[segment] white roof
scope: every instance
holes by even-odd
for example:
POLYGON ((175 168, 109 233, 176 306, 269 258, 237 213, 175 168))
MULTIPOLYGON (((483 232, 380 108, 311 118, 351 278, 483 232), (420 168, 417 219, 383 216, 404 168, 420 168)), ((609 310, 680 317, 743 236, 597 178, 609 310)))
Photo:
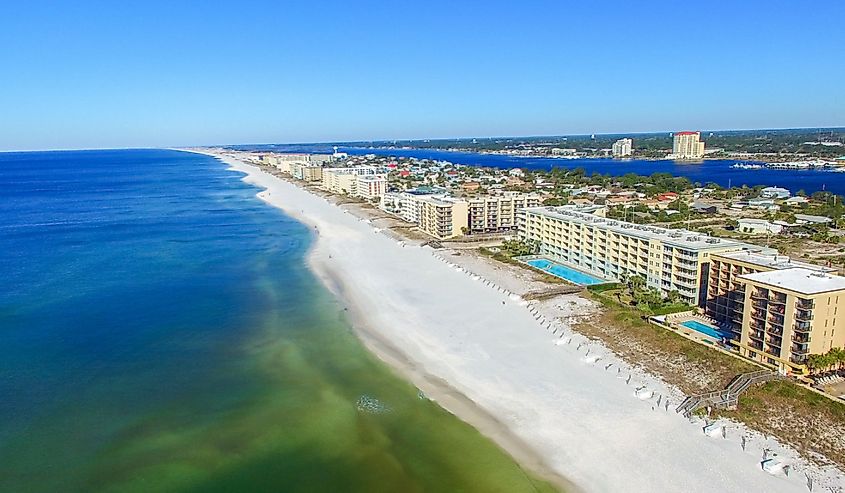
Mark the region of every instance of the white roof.
POLYGON ((800 214, 795 214, 796 220, 801 220, 809 222, 824 223, 831 222, 832 220, 831 218, 823 216, 810 215, 800 214))
POLYGON ((750 245, 729 239, 712 237, 705 234, 679 229, 669 229, 648 225, 642 225, 596 216, 592 214, 580 212, 568 206, 524 208, 525 213, 531 213, 572 223, 582 224, 645 240, 656 239, 665 244, 697 251, 739 249, 753 247, 750 245))
POLYGON ((714 255, 767 268, 780 270, 798 268, 828 272, 832 272, 836 269, 793 260, 788 256, 778 254, 776 250, 772 249, 762 249, 759 251, 748 251, 748 250, 728 252, 721 252, 714 255))
POLYGON ((767 226, 773 224, 768 221, 763 219, 751 218, 740 218, 739 220, 738 218, 738 223, 751 224, 762 225, 767 226))
POLYGON ((845 290, 845 277, 823 273, 818 271, 801 268, 792 268, 790 269, 776 270, 739 276, 739 279, 744 279, 803 294, 810 295, 840 290, 845 290))

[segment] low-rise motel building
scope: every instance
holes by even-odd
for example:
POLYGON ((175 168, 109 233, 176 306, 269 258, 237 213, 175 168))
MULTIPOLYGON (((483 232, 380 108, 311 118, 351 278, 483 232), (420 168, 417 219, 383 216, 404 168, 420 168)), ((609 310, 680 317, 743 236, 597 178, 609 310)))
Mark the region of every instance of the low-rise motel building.
POLYGON ((832 348, 845 346, 845 313, 839 315, 838 308, 845 305, 845 277, 834 275, 834 269, 796 261, 771 251, 763 252, 740 251, 716 254, 711 257, 707 302, 705 312, 710 317, 731 330, 733 337, 730 341, 743 356, 790 373, 805 373, 808 355, 825 353, 832 348))
POLYGON ((540 253, 556 261, 571 265, 591 274, 610 280, 619 280, 627 276, 640 276, 645 279, 648 287, 657 289, 665 294, 676 290, 684 302, 694 306, 704 305, 706 293, 706 274, 709 270, 710 255, 724 251, 739 250, 750 245, 727 239, 711 237, 700 233, 631 223, 598 216, 571 206, 527 208, 523 210, 518 221, 518 234, 521 239, 538 243, 540 253))

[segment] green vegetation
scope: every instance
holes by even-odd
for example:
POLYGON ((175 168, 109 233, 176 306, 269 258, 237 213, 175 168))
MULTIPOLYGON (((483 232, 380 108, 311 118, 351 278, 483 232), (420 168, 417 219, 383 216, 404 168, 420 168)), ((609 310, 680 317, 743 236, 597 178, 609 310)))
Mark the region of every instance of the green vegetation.
MULTIPOLYGON (((459 149, 480 152, 501 151, 521 149, 532 149, 539 153, 555 147, 572 149, 584 153, 599 153, 603 149, 610 148, 617 139, 625 137, 634 138, 634 156, 661 158, 672 148, 672 138, 669 132, 644 134, 572 135, 566 136, 460 139, 444 139, 425 141, 415 140, 389 143, 393 145, 408 145, 418 148, 443 149, 459 149)), ((702 137, 710 149, 723 149, 714 156, 730 152, 805 154, 817 157, 836 158, 844 151, 840 147, 813 145, 805 143, 822 140, 842 142, 845 137, 845 131, 841 128, 828 128, 826 129, 794 129, 703 132, 702 137)))
POLYGON ((623 276, 622 283, 625 289, 605 290, 601 295, 607 297, 614 297, 619 304, 634 307, 644 316, 660 315, 691 310, 691 306, 681 301, 679 292, 672 290, 664 297, 659 290, 647 287, 645 278, 638 276, 623 276))
POLYGON ((811 354, 808 358, 807 364, 812 373, 828 371, 834 369, 841 369, 845 364, 845 350, 838 348, 831 348, 826 354, 811 354))
POLYGON ((500 247, 500 248, 503 253, 511 257, 523 256, 536 254, 538 250, 538 243, 534 241, 510 240, 505 240, 500 247))

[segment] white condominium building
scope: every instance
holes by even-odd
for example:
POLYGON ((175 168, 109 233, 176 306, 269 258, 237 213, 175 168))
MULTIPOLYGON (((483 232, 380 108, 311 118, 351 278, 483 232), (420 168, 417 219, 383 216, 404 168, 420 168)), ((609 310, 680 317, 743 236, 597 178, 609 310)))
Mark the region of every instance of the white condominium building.
POLYGON ((633 143, 632 139, 628 138, 624 138, 616 141, 612 146, 612 153, 613 157, 628 157, 632 155, 633 151, 633 143))
POLYGON ((738 242, 683 230, 673 230, 610 219, 576 211, 573 206, 526 208, 519 214, 518 227, 520 239, 538 243, 540 253, 552 259, 609 280, 620 280, 626 276, 640 276, 646 280, 648 287, 658 289, 664 294, 677 290, 683 301, 692 305, 704 305, 707 289, 706 280, 711 254, 756 247, 738 242))
POLYGON ((356 166, 358 167, 338 168, 324 168, 322 174, 322 185, 324 189, 332 193, 341 194, 346 194, 350 196, 356 196, 358 179, 359 176, 379 174, 377 168, 369 166, 356 166))
POLYGON ((333 160, 332 155, 328 154, 283 153, 269 153, 261 156, 261 161, 275 167, 284 173, 292 174, 293 166, 297 164, 309 166, 320 166, 333 160))
POLYGON ((357 175, 356 179, 355 196, 359 197, 367 201, 380 200, 382 196, 386 193, 388 180, 386 174, 375 174, 373 175, 367 174, 365 175, 357 175))
POLYGON ((704 156, 705 144, 700 139, 700 132, 683 131, 674 133, 673 142, 673 149, 671 157, 678 159, 699 159, 704 156))
POLYGON ((469 203, 469 234, 505 232, 516 230, 516 216, 518 211, 528 207, 538 207, 541 203, 541 198, 535 194, 527 194, 510 191, 498 196, 484 196, 466 199, 469 203))

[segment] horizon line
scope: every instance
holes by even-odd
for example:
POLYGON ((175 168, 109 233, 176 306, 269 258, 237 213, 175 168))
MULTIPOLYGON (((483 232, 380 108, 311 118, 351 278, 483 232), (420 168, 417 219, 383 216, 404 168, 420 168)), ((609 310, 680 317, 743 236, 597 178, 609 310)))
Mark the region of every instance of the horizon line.
MULTIPOLYGON (((171 145, 153 146, 149 145, 135 146, 100 147, 58 148, 26 149, 1 149, 0 153, 51 152, 126 150, 149 150, 158 149, 165 150, 169 149, 176 150, 181 148, 196 147, 206 148, 239 146, 296 145, 323 145, 357 143, 406 142, 482 139, 486 140, 503 139, 526 139, 572 137, 593 136, 628 136, 666 134, 672 134, 686 130, 664 130, 660 131, 622 132, 550 134, 542 135, 516 135, 443 137, 403 138, 391 138, 356 140, 347 140, 300 142, 275 142, 253 143, 192 145, 171 145)), ((694 130, 701 133, 732 132, 754 132, 800 130, 820 130, 845 131, 845 126, 827 126, 823 127, 782 127, 731 129, 714 129, 694 130)))

